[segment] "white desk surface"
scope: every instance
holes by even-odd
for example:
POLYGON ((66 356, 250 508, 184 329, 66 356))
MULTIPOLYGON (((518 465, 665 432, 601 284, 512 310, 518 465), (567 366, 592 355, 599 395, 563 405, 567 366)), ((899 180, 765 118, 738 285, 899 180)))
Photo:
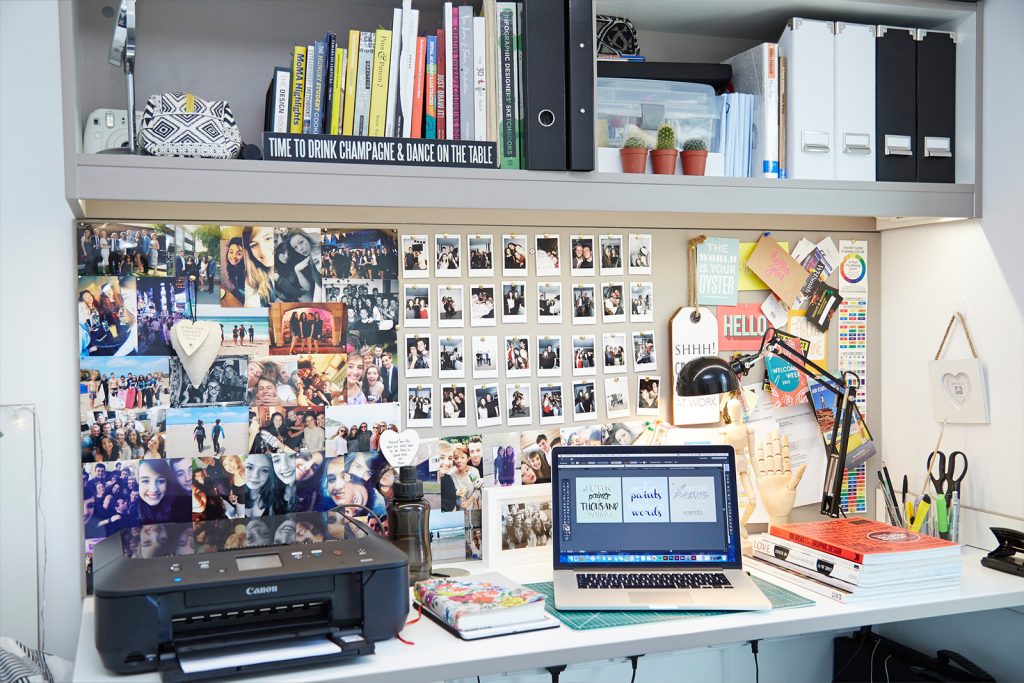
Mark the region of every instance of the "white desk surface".
MULTIPOLYGON (((857 628, 861 626, 1020 606, 1024 605, 1024 579, 981 567, 982 550, 965 549, 961 588, 913 596, 874 600, 848 606, 783 582, 783 587, 816 600, 816 605, 768 612, 749 612, 577 632, 563 625, 556 629, 471 641, 461 641, 425 617, 403 631, 402 636, 416 644, 411 646, 394 639, 376 644, 376 653, 329 667, 298 669, 271 675, 261 672, 260 681, 286 682, 351 680, 366 683, 401 680, 406 683, 482 675, 622 657, 637 654, 678 651, 808 633, 857 628)), ((85 599, 74 674, 74 681, 140 683, 160 680, 157 673, 120 677, 105 670, 95 649, 93 597, 85 599)), ((524 582, 550 581, 551 566, 528 565, 500 570, 508 577, 524 582)))

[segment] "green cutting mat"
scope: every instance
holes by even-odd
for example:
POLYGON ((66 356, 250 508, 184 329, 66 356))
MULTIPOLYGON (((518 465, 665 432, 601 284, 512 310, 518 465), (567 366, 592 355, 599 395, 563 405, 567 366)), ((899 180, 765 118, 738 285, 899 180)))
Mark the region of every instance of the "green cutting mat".
MULTIPOLYGON (((586 630, 712 616, 733 613, 727 611, 560 611, 554 608, 553 586, 552 582, 525 584, 525 586, 544 595, 546 599, 546 611, 574 630, 586 630)), ((756 577, 752 577, 757 584, 772 603, 774 609, 780 609, 809 606, 816 603, 809 599, 756 577)))

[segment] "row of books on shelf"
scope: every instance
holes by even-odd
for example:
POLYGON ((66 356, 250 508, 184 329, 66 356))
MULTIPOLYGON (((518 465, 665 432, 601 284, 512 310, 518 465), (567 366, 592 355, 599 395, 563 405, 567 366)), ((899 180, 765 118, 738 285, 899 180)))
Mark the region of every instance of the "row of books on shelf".
POLYGON ((424 27, 410 0, 403 0, 402 7, 394 9, 391 29, 349 30, 347 36, 328 31, 321 40, 293 46, 290 66, 276 68, 267 96, 265 131, 275 133, 496 143, 495 165, 501 168, 553 168, 561 171, 568 167, 565 137, 565 22, 569 18, 562 4, 498 0, 484 0, 481 13, 475 16, 473 6, 443 3, 441 27, 424 27), (548 59, 547 35, 558 35, 553 61, 548 65, 559 77, 554 79, 541 73, 542 60, 548 59), (547 140, 553 135, 562 135, 561 152, 552 158, 547 140), (526 26, 534 26, 533 60, 527 57, 526 26), (552 27, 548 20, 554 5, 561 22, 552 27), (535 73, 530 93, 526 92, 527 72, 535 73))
POLYGON ((850 603, 890 596, 901 596, 940 589, 956 589, 960 584, 962 565, 959 545, 948 541, 915 533, 865 518, 849 518, 806 523, 771 525, 767 533, 753 539, 754 566, 766 574, 844 603, 850 603))

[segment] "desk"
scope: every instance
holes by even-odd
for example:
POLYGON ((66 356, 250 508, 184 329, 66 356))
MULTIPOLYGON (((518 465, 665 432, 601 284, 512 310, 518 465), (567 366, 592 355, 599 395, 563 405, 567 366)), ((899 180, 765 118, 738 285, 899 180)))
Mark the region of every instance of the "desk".
MULTIPOLYGON (((845 605, 789 585, 784 587, 816 600, 816 606, 765 612, 747 612, 711 617, 587 631, 574 631, 566 627, 478 641, 459 641, 425 617, 402 633, 416 645, 410 646, 393 639, 377 644, 377 654, 330 667, 290 671, 274 675, 260 674, 260 680, 278 682, 352 680, 367 683, 401 680, 406 683, 464 677, 624 657, 640 653, 672 652, 808 633, 857 628, 861 626, 1020 606, 1024 605, 1024 580, 980 566, 981 550, 965 549, 962 583, 959 590, 845 605), (521 653, 530 652, 528 664, 521 653)), ((127 677, 113 675, 103 668, 94 646, 94 623, 93 598, 87 598, 83 606, 82 623, 75 665, 74 681, 138 683, 160 681, 156 673, 127 677)), ((523 582, 550 581, 550 567, 532 565, 502 570, 506 575, 523 582)))

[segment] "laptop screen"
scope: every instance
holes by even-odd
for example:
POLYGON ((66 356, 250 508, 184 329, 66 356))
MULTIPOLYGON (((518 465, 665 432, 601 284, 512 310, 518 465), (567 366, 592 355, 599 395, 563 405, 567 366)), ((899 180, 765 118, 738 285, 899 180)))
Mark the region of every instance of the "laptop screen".
POLYGON ((711 566, 736 569, 741 566, 734 451, 730 446, 626 446, 622 447, 556 447, 553 451, 552 474, 555 517, 555 567, 560 569, 627 566, 657 568, 711 566))

